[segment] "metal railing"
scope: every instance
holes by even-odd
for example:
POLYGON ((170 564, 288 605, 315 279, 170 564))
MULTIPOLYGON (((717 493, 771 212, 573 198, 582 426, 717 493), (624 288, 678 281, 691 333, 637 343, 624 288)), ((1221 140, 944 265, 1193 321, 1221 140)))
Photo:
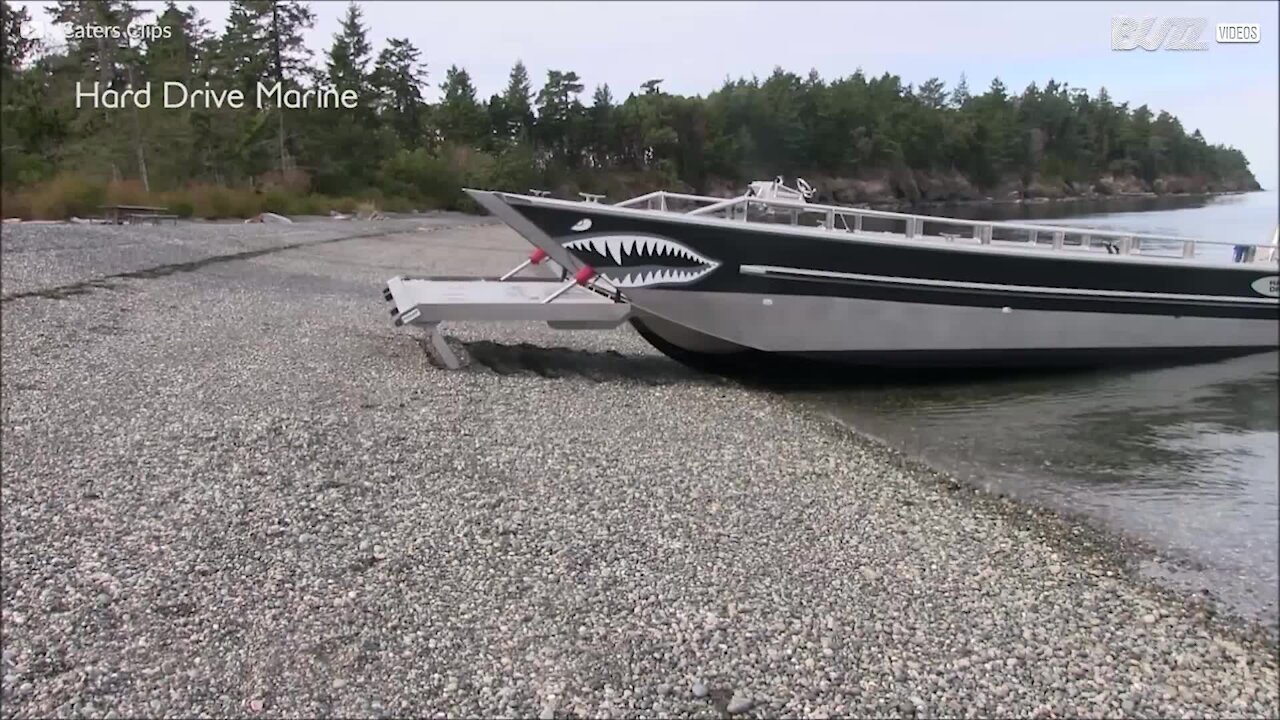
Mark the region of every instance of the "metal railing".
MULTIPOLYGON (((777 222, 782 218, 791 224, 835 232, 897 236, 912 240, 990 245, 1041 247, 1053 250, 1090 251, 1121 255, 1137 255, 1194 259, 1200 246, 1228 248, 1243 247, 1240 243, 1078 226, 959 219, 747 196, 725 198, 656 191, 617 203, 615 207, 633 208, 721 218, 743 222, 777 222), (693 209, 677 210, 672 207, 693 205, 693 209)), ((1242 262, 1276 262, 1278 257, 1266 246, 1248 246, 1242 262)))
POLYGON ((655 191, 640 196, 616 203, 614 207, 637 207, 641 205, 647 210, 672 211, 670 206, 682 203, 689 203, 700 205, 719 202, 723 198, 719 198, 664 191, 655 191))

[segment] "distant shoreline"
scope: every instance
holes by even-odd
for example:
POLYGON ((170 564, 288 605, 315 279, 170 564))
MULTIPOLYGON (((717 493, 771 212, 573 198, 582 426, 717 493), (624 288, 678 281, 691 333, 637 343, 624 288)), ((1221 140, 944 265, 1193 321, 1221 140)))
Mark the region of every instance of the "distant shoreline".
POLYGON ((1261 190, 1242 190, 1189 193, 1166 193, 1144 192, 1109 194, 1073 195, 1057 197, 1011 198, 1001 199, 991 198, 960 200, 926 201, 891 201, 860 203, 850 207, 863 207, 876 210, 926 208, 932 209, 949 207, 968 208, 1051 205, 1090 202, 1102 204, 1115 203, 1138 200, 1169 199, 1191 200, 1265 192, 1261 190))

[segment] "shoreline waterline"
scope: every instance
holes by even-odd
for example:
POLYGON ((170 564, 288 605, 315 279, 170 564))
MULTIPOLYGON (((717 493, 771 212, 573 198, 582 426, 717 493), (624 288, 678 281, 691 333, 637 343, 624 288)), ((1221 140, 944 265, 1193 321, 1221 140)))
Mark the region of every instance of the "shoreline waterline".
POLYGON ((1224 621, 1244 638, 1261 642, 1272 652, 1280 652, 1280 624, 1275 617, 1245 611, 1212 591, 1199 587, 1200 575, 1187 582, 1177 583, 1179 573, 1196 570, 1196 561, 1183 553, 1160 547, 1141 535, 1118 528, 1083 510, 1076 510, 1008 482, 980 483, 952 471, 947 464, 913 453, 892 440, 859 425, 856 421, 811 399, 796 400, 801 407, 857 438, 900 457, 903 463, 917 467, 923 483, 930 478, 940 486, 952 490, 964 487, 976 502, 1019 521, 1030 522, 1068 547, 1073 547, 1108 564, 1114 572, 1122 573, 1126 580, 1177 602, 1185 603, 1192 617, 1202 620, 1213 618, 1218 622, 1224 621))

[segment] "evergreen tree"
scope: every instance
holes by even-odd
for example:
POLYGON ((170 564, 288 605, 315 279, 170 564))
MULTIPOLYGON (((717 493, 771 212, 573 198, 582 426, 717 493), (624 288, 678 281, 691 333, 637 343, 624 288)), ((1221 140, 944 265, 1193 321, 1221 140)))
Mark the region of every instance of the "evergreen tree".
POLYGON ((27 25, 32 19, 26 8, 15 7, 7 0, 0 0, 0 50, 3 54, 0 58, 0 184, 9 185, 29 183, 45 179, 52 173, 57 151, 64 141, 69 130, 69 117, 44 99, 53 80, 50 61, 33 61, 40 44, 28 34, 27 25))
POLYGON ((928 80, 920 86, 917 96, 920 102, 927 108, 931 110, 937 111, 945 108, 948 102, 948 97, 944 83, 935 77, 928 80))
MULTIPOLYGON (((128 29, 149 14, 127 0, 103 0, 91 3, 60 0, 46 11, 52 21, 63 26, 67 37, 67 61, 60 67, 70 75, 72 97, 79 97, 78 89, 84 92, 122 91, 141 87, 141 48, 134 44, 128 29), (79 33, 75 31, 92 26, 110 28, 108 33, 79 33)), ((75 134, 86 140, 72 143, 63 150, 71 162, 94 172, 108 171, 111 178, 118 179, 131 175, 139 178, 145 187, 149 188, 149 176, 140 118, 136 108, 125 112, 116 112, 104 107, 95 108, 91 102, 85 101, 76 108, 75 134)))
POLYGON ((457 66, 451 66, 446 72, 445 82, 441 86, 443 97, 436 113, 438 128, 443 135, 445 140, 459 146, 473 146, 481 142, 487 135, 487 117, 476 98, 476 91, 468 73, 457 66))
POLYGON ((549 70, 546 83, 537 96, 537 116, 538 141, 542 148, 570 168, 576 167, 579 159, 578 151, 581 146, 583 107, 577 98, 584 88, 576 73, 549 70))
POLYGON ((607 84, 602 84, 594 90, 592 106, 589 112, 590 127, 588 137, 588 144, 592 167, 605 168, 612 166, 615 148, 614 143, 615 135, 613 131, 615 106, 611 91, 607 84))
POLYGON ((340 91, 349 89, 362 97, 366 94, 371 48, 367 36, 367 30, 362 21, 363 14, 358 4, 351 1, 327 56, 328 80, 331 86, 340 91))
POLYGON ((396 136, 403 147, 414 148, 421 147, 427 143, 426 126, 426 108, 422 94, 422 87, 426 84, 427 70, 420 60, 420 52, 409 40, 392 38, 379 55, 371 80, 377 92, 380 112, 384 121, 396 136))
POLYGON ((321 122, 322 126, 312 128, 307 136, 318 139, 309 153, 316 189, 329 194, 348 194, 370 186, 384 157, 392 150, 393 134, 381 132, 375 107, 374 86, 371 81, 369 67, 372 50, 359 6, 351 2, 326 57, 326 85, 347 97, 354 97, 354 107, 343 106, 310 112, 306 117, 311 123, 321 122))
POLYGON ((529 76, 526 68, 522 62, 517 60, 509 75, 508 83, 503 94, 503 103, 505 115, 508 123, 507 135, 519 142, 527 143, 531 141, 535 118, 532 109, 532 94, 529 76))
POLYGON ((951 95, 951 103, 953 107, 962 108, 968 103, 971 98, 966 77, 962 72, 958 83, 951 95))
POLYGON ((18 70, 29 60, 36 47, 35 39, 27 36, 25 25, 32 19, 25 7, 13 7, 8 0, 0 0, 0 83, 15 79, 18 70))
POLYGON ((201 168, 207 169, 211 149, 208 134, 212 121, 212 113, 202 105, 192 107, 188 104, 173 108, 165 107, 166 92, 175 102, 183 100, 183 91, 164 85, 171 82, 185 89, 198 89, 204 85, 201 70, 205 62, 211 36, 204 21, 193 6, 184 11, 170 0, 157 19, 157 25, 167 29, 167 33, 157 34, 148 41, 141 69, 146 80, 152 83, 153 106, 142 112, 140 120, 147 156, 152 158, 149 168, 150 180, 158 179, 163 186, 174 186, 186 177, 202 175, 201 168))
MULTIPOLYGON (((298 0, 232 0, 227 30, 223 40, 224 71, 229 78, 238 78, 247 97, 254 97, 259 84, 274 92, 273 97, 282 98, 287 91, 303 88, 303 80, 315 77, 316 73, 309 65, 311 53, 305 45, 303 33, 314 25, 315 16, 308 6, 298 0)), ((278 168, 282 171, 292 169, 296 155, 294 138, 288 134, 285 109, 277 105, 269 110, 275 121, 278 168)), ((247 130, 250 138, 256 139, 264 127, 263 123, 255 123, 247 130)))

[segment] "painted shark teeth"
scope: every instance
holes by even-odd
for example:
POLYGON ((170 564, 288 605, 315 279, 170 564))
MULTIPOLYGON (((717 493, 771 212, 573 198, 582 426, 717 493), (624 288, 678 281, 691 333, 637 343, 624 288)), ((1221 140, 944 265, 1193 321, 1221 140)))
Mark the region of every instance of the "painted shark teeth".
POLYGON ((609 269, 601 271, 605 278, 614 285, 620 288, 642 287, 667 283, 685 283, 692 282, 703 277, 715 269, 715 266, 702 268, 682 270, 670 269, 640 273, 630 273, 622 274, 615 269, 609 269))
POLYGON ((663 238, 648 236, 606 235, 573 240, 565 245, 569 250, 589 250, 617 262, 621 262, 623 258, 635 255, 645 255, 666 258, 676 258, 705 265, 719 265, 714 261, 710 260, 692 250, 672 241, 663 238))
POLYGON ((611 261, 616 267, 597 268, 610 283, 619 288, 631 288, 665 284, 685 284, 699 280, 720 266, 719 262, 704 257, 695 251, 680 244, 660 237, 637 235, 598 235, 593 237, 581 237, 565 243, 567 249, 577 251, 590 251, 606 261, 611 261), (659 261, 677 259, 693 266, 666 267, 659 261))

